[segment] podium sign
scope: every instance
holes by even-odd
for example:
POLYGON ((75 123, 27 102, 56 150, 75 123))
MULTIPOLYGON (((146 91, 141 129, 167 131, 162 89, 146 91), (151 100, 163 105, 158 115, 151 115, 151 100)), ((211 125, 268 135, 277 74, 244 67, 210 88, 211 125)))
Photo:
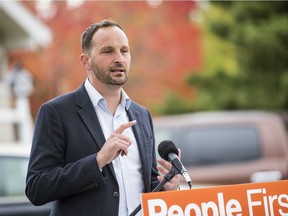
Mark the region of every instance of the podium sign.
POLYGON ((226 186, 221 186, 206 188, 199 188, 187 190, 173 191, 150 193, 141 194, 142 204, 142 212, 143 216, 214 216, 288 216, 288 180, 274 182, 242 184, 226 186))

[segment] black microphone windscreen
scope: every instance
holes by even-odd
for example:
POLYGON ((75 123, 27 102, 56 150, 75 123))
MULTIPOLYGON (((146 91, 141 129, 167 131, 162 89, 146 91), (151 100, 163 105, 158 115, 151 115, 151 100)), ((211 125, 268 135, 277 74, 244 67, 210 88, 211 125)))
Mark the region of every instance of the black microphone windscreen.
POLYGON ((159 145, 158 148, 158 152, 161 157, 162 158, 167 161, 169 161, 168 155, 171 153, 176 153, 174 154, 178 155, 178 149, 177 149, 175 144, 172 141, 168 140, 164 140, 166 141, 162 141, 159 145))

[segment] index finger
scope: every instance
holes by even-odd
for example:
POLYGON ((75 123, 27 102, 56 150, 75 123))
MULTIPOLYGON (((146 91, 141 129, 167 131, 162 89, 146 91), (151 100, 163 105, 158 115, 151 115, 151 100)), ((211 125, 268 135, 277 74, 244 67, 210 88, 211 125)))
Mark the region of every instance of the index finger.
POLYGON ((123 123, 125 124, 119 125, 121 126, 117 128, 114 132, 114 133, 118 134, 122 134, 124 131, 126 129, 130 127, 131 127, 137 123, 136 120, 134 120, 127 123, 123 123))

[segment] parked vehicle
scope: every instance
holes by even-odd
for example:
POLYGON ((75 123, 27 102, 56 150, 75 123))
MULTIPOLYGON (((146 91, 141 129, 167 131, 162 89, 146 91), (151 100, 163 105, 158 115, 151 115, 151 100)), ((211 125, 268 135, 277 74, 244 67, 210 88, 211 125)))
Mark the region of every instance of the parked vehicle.
POLYGON ((25 182, 30 150, 29 147, 20 145, 12 144, 6 145, 0 144, 0 215, 7 216, 48 216, 50 213, 50 203, 42 206, 37 206, 32 205, 25 195, 25 182))
POLYGON ((288 148, 286 130, 284 123, 281 117, 275 113, 259 111, 242 111, 234 112, 206 112, 190 114, 160 117, 154 118, 155 135, 157 144, 164 140, 171 140, 177 147, 181 149, 181 161, 186 168, 193 183, 197 185, 208 185, 233 184, 287 179, 288 175, 288 148))

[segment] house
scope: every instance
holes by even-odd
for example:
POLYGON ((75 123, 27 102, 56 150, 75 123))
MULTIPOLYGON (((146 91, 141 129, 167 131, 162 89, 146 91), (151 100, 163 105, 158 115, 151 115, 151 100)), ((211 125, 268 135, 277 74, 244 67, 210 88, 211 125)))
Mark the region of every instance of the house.
MULTIPOLYGON (((52 34, 49 28, 44 25, 41 21, 22 5, 20 1, 0 1, 0 143, 27 143, 31 140, 33 127, 33 123, 29 103, 29 94, 18 94, 13 97, 10 85, 5 81, 8 74, 8 52, 18 49, 25 49, 32 50, 38 47, 42 47, 48 44, 52 41, 52 34)), ((20 91, 26 91, 24 86, 25 80, 24 78, 21 82, 22 86, 20 91)))

